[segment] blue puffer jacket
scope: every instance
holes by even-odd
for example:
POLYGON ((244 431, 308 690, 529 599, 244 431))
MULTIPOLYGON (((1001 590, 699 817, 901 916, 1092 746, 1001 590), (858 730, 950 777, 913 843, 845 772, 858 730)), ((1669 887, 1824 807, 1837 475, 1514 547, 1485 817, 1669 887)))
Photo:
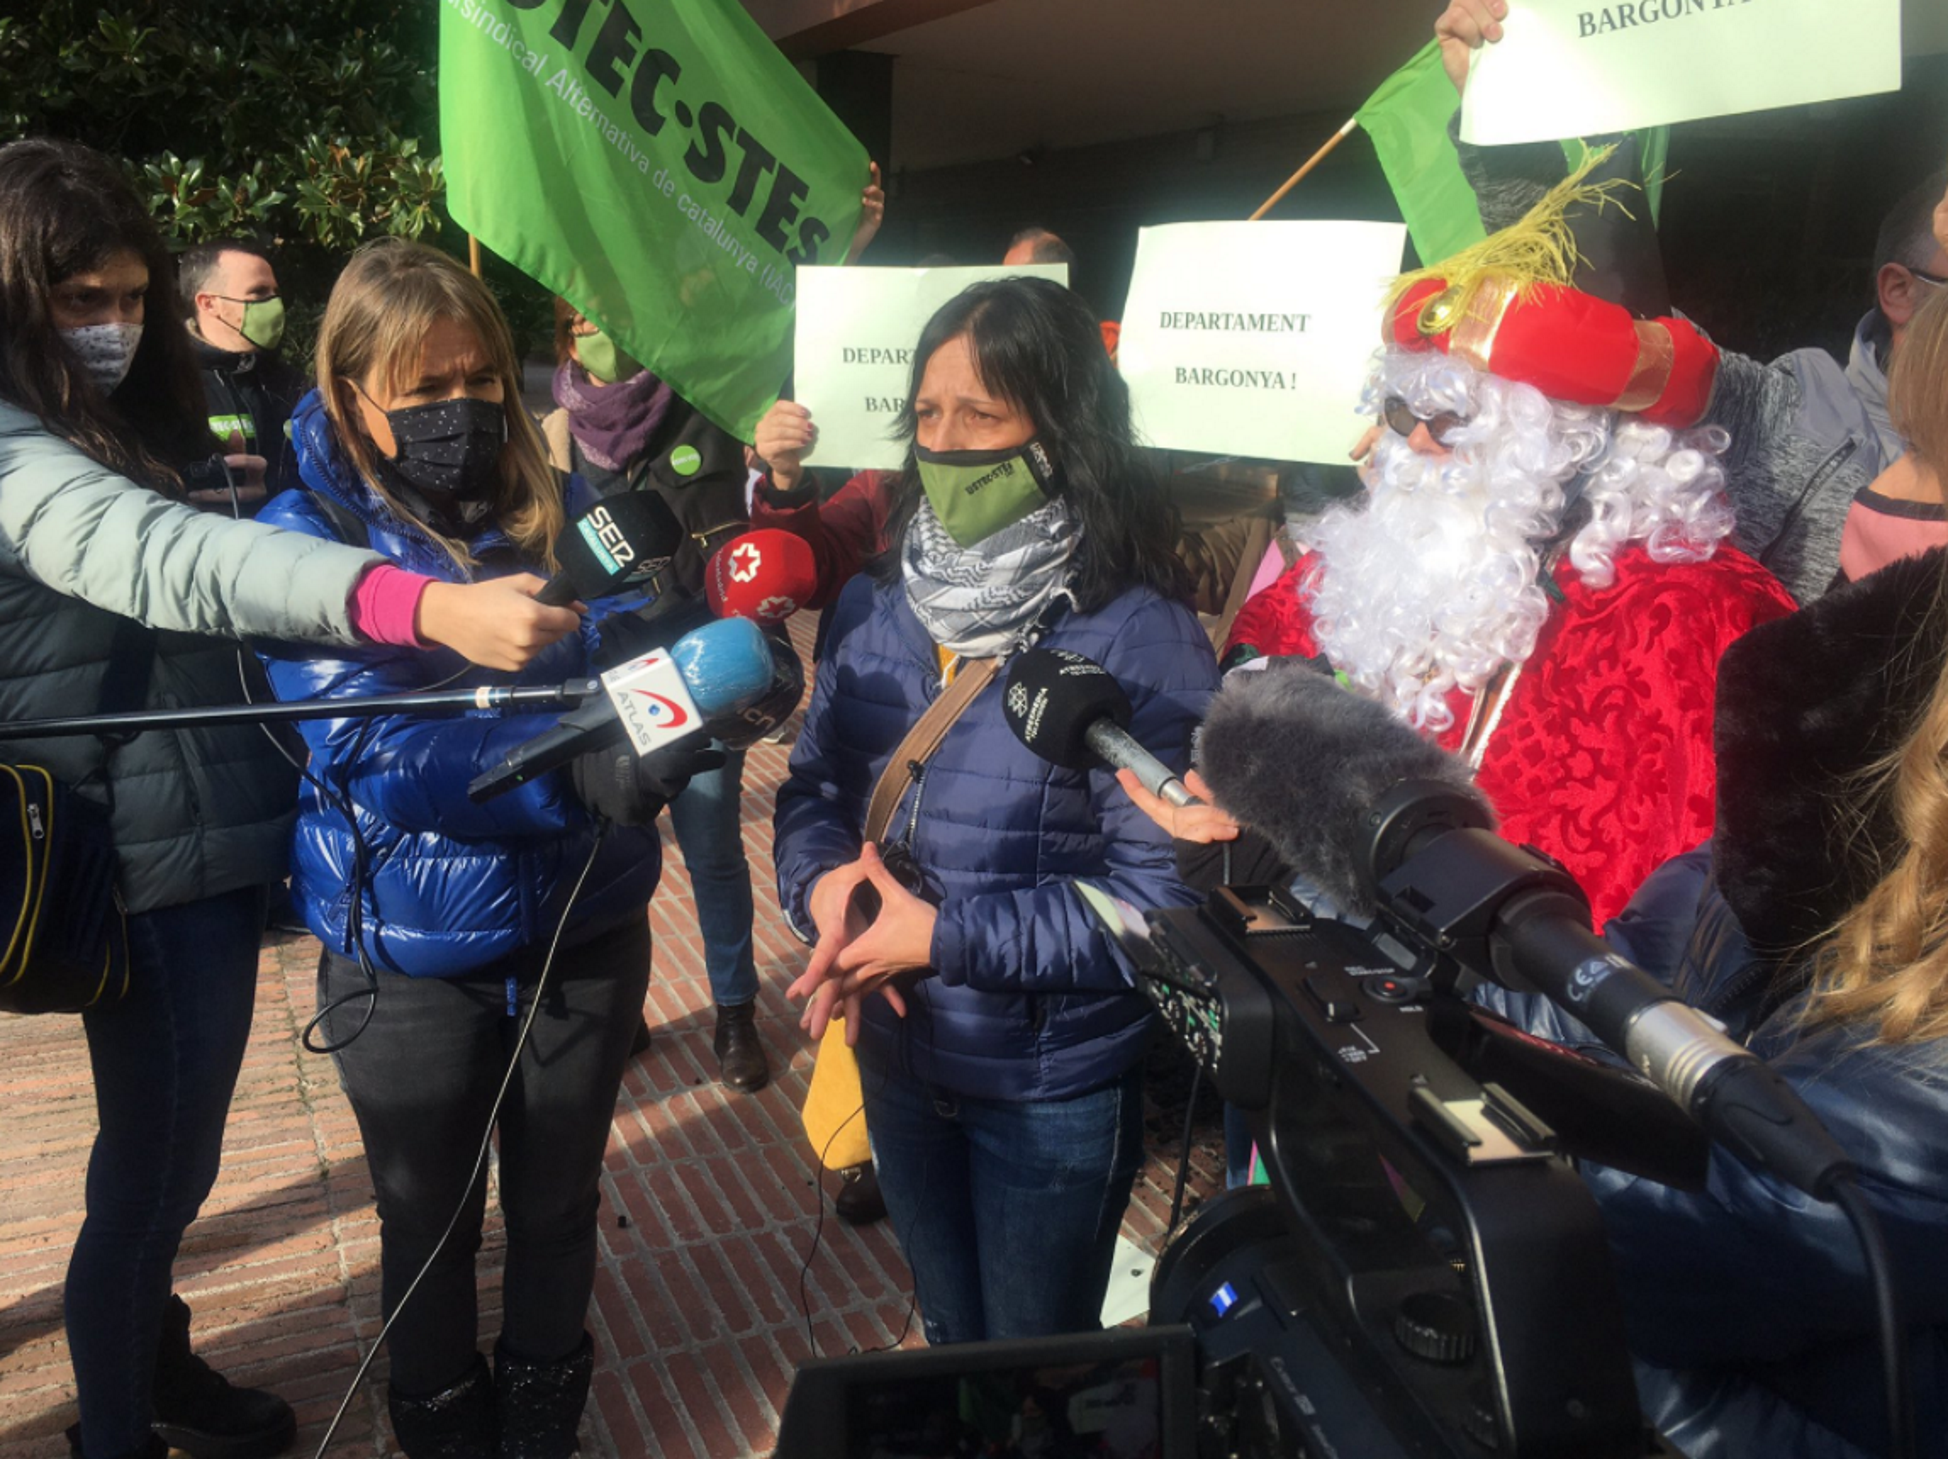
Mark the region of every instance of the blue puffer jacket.
MULTIPOLYGON (((363 941, 376 966, 409 975, 452 976, 551 936, 594 842, 594 823, 571 793, 564 771, 547 775, 481 805, 469 801, 465 787, 512 748, 551 727, 556 716, 479 713, 454 720, 403 716, 304 723, 313 774, 351 799, 369 858, 363 941)), ((470 667, 454 653, 373 646, 331 651, 297 645, 259 645, 279 699, 350 697, 502 683, 552 684, 589 676, 596 631, 593 612, 580 633, 553 645, 516 676, 470 667)), ((316 392, 300 403, 291 427, 303 488, 282 493, 261 511, 258 521, 326 539, 340 536, 312 493, 326 495, 365 523, 371 547, 407 570, 451 581, 464 579, 449 557, 415 526, 390 514, 337 450, 316 392)), ((302 793, 293 857, 293 890, 312 931, 329 947, 345 953, 355 844, 343 816, 307 783, 302 793)), ((609 834, 577 900, 565 942, 606 929, 645 906, 659 879, 661 846, 653 829, 616 829, 609 834)), ((470 542, 484 577, 524 570, 498 529, 491 528, 470 542)), ((579 481, 570 480, 569 511, 587 505, 579 481)), ((614 598, 600 605, 611 612, 635 603, 614 598)))
MULTIPOLYGON (((998 684, 985 691, 959 719, 895 814, 887 839, 904 839, 943 895, 931 953, 936 976, 917 984, 904 1021, 880 997, 867 1000, 862 1059, 966 1096, 1014 1100, 1061 1099, 1100 1086, 1128 1069, 1142 1054, 1152 1025, 1148 1003, 1073 887, 1083 880, 1143 908, 1189 904, 1195 896, 1178 878, 1171 841, 1130 803, 1109 772, 1060 770, 1027 750, 1006 725, 998 684)), ((892 751, 942 688, 935 647, 897 585, 881 586, 856 577, 839 599, 808 716, 777 804, 775 845, 781 902, 802 936, 811 930, 806 901, 818 876, 857 857, 867 802, 892 751)), ((1208 640, 1189 611, 1146 590, 1130 590, 1097 612, 1064 616, 1040 642, 1084 654, 1104 665, 1130 694, 1134 737, 1180 772, 1188 764, 1189 738, 1218 682, 1208 640)))
MULTIPOLYGON (((1581 1172, 1603 1211, 1647 1418, 1692 1459, 1859 1459, 1888 1452, 1888 1438, 1871 1292, 1857 1240, 1841 1211, 1714 1151, 1706 1188, 1694 1194, 1590 1164, 1581 1172)), ((1610 944, 1713 1015, 1789 1081, 1853 1158, 1886 1232, 1907 1309, 1921 1455, 1948 1456, 1948 1068, 1937 1047, 1866 1047, 1857 1031, 1803 1032, 1791 1006, 1767 1014, 1768 971, 1712 879, 1709 847, 1661 867, 1605 931, 1610 944)), ((1594 1051, 1594 1035, 1545 1000, 1489 988, 1476 997, 1542 1037, 1594 1051)))

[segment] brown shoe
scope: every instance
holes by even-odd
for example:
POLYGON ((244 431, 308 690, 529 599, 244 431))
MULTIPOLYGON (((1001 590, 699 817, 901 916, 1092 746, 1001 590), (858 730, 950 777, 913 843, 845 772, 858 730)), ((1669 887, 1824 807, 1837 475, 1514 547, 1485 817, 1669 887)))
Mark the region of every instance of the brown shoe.
POLYGON ((852 1225, 867 1225, 884 1218, 887 1212, 874 1166, 868 1162, 838 1170, 841 1186, 834 1199, 835 1211, 841 1219, 852 1225))
POLYGON ((762 1089, 768 1082, 770 1072, 767 1058, 755 1026, 755 1001, 733 1006, 718 1005, 713 1048, 719 1065, 721 1082, 737 1092, 752 1093, 762 1089))

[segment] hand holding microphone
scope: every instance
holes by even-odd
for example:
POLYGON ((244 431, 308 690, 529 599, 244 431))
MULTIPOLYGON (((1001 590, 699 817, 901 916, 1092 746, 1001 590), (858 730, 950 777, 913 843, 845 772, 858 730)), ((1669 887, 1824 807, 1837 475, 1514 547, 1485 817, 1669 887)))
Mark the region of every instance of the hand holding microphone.
POLYGON ((1003 702, 1005 719, 1018 738, 1035 754, 1067 769, 1087 769, 1102 763, 1115 768, 1117 781, 1139 809, 1175 839, 1205 843, 1234 840, 1241 833, 1237 820, 1210 803, 1209 789, 1194 772, 1182 781, 1126 731, 1133 709, 1128 696, 1107 669, 1082 655, 1066 649, 1037 648, 1020 655, 1011 666, 1003 702))

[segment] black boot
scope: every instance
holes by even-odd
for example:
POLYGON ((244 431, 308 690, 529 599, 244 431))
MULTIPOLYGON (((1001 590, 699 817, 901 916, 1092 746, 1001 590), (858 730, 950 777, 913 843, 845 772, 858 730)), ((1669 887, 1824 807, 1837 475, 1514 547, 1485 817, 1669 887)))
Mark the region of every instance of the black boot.
POLYGON ((295 1413, 287 1403, 268 1391, 234 1386, 191 1351, 189 1333, 191 1312, 181 1298, 172 1295, 164 1314, 153 1389, 153 1432, 170 1447, 202 1459, 269 1459, 291 1447, 296 1433, 295 1413))
POLYGON ((637 1057, 647 1052, 652 1047, 652 1034, 645 1017, 639 1017, 638 1025, 632 1038, 630 1053, 631 1058, 637 1057))
POLYGON ((395 1438, 408 1459, 496 1459, 499 1449, 494 1387, 484 1358, 475 1353, 473 1365, 460 1381, 440 1392, 423 1398, 408 1397, 389 1387, 387 1401, 395 1438))
POLYGON ((887 1212, 874 1165, 870 1161, 838 1170, 841 1186, 834 1198, 834 1207, 839 1217, 851 1225, 867 1225, 884 1218, 887 1212))
POLYGON ((720 1077, 723 1083, 738 1092, 751 1093, 763 1088, 769 1080, 769 1064, 754 1023, 755 1001, 717 1008, 713 1048, 720 1067, 720 1077))
POLYGON ((593 1365, 593 1340, 585 1332, 580 1345, 570 1356, 552 1363, 536 1364, 517 1357, 497 1343, 495 1355, 496 1385, 501 1423, 499 1459, 572 1459, 578 1452, 577 1430, 590 1388, 593 1365))

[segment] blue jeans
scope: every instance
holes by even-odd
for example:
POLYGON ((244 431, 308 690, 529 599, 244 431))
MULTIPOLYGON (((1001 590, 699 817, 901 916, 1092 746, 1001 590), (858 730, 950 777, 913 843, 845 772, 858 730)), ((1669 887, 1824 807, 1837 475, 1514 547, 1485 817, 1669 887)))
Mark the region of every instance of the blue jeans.
POLYGON ((1013 1102, 969 1098, 928 1088, 899 1071, 867 1066, 861 1072, 874 1161, 894 1232, 914 1275, 926 1336, 931 1345, 1098 1330, 1121 1220, 1142 1158, 1141 1066, 1101 1089, 1063 1101, 1013 1102))
POLYGON ((715 1005, 734 1006, 753 1002, 759 990, 753 947, 754 905, 750 874, 741 837, 741 783, 745 757, 744 751, 730 751, 722 768, 694 777, 668 808, 670 821, 692 883, 697 919, 704 947, 704 962, 715 1005))
POLYGON ((90 1459, 114 1459, 144 1451, 150 1436, 153 1377, 163 1313, 172 1289, 172 1267, 182 1236, 215 1182, 228 1110, 251 1028, 267 889, 255 887, 129 916, 131 990, 120 1003, 82 1015, 95 1084, 99 1128, 86 1175, 86 1217, 70 1258, 64 1297, 67 1335, 77 1383, 83 1449, 90 1459))

